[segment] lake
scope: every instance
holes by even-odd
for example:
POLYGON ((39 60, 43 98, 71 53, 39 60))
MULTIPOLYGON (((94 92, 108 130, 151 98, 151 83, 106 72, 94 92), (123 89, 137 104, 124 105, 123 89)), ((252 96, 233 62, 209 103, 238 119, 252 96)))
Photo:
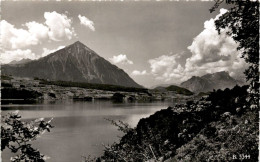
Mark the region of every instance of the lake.
MULTIPOLYGON (((75 102, 71 101, 57 101, 55 102, 49 102, 34 104, 16 104, 2 105, 2 110, 1 114, 3 115, 13 111, 18 110, 23 119, 28 119, 43 118, 47 119, 54 118, 51 125, 56 126, 50 130, 52 132, 47 132, 39 137, 33 144, 34 147, 39 149, 41 153, 50 157, 47 161, 52 162, 69 162, 76 161, 80 162, 82 160, 82 156, 86 156, 90 155, 94 156, 98 156, 102 154, 103 146, 102 144, 111 144, 118 141, 122 133, 118 131, 116 127, 112 125, 105 119, 111 119, 116 121, 121 120, 134 127, 138 124, 139 119, 147 117, 157 111, 173 105, 173 103, 165 102, 134 103, 113 103, 110 101, 105 101, 85 102, 79 101, 75 102)), ((5 149, 2 153, 2 158, 3 162, 7 162, 10 161, 11 153, 5 149)))

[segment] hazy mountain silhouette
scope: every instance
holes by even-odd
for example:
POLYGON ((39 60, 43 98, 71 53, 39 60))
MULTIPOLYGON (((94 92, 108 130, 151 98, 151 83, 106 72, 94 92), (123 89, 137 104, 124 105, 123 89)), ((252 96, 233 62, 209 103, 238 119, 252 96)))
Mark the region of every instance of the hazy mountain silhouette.
POLYGON ((238 81, 231 77, 228 72, 222 71, 223 72, 219 72, 211 74, 207 74, 201 77, 195 76, 194 76, 186 81, 181 83, 181 87, 183 87, 191 91, 196 93, 201 92, 206 92, 211 91, 214 89, 219 89, 232 88, 236 85, 239 85, 244 84, 240 82, 242 81, 238 81))
POLYGON ((7 64, 12 65, 19 64, 23 64, 33 61, 30 59, 22 59, 18 61, 14 61, 16 60, 10 62, 10 63, 7 64))

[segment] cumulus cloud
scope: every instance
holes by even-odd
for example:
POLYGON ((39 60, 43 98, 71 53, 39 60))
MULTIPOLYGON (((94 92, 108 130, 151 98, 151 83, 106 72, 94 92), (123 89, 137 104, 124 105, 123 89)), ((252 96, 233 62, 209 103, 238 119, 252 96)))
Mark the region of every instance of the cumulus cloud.
POLYGON ((48 55, 50 53, 63 47, 62 45, 57 49, 51 50, 44 48, 42 55, 35 55, 32 51, 27 48, 33 45, 37 45, 50 40, 55 41, 67 40, 72 38, 73 36, 77 36, 72 25, 72 19, 67 16, 68 15, 58 13, 54 11, 52 12, 44 12, 45 23, 39 23, 34 21, 23 23, 21 28, 18 28, 13 25, 5 20, 0 21, 0 30, 1 54, 1 63, 7 63, 14 60, 18 61, 22 59, 37 59, 40 57, 48 55))
POLYGON ((147 75, 148 73, 147 74, 146 70, 141 71, 135 70, 131 73, 131 74, 135 76, 147 75))
POLYGON ((78 15, 79 21, 80 19, 80 24, 81 24, 87 27, 93 31, 95 31, 94 22, 90 20, 86 17, 84 16, 78 15))
POLYGON ((34 21, 30 22, 29 22, 24 25, 28 28, 28 31, 30 34, 31 39, 37 41, 39 43, 40 43, 44 40, 48 38, 48 31, 49 31, 48 27, 43 24, 38 23, 34 21))
POLYGON ((0 25, 1 27, 1 35, 0 39, 2 46, 3 49, 15 49, 27 47, 31 45, 36 45, 40 43, 47 35, 48 28, 41 24, 35 22, 25 23, 27 24, 23 25, 27 27, 26 31, 25 29, 18 29, 14 27, 15 26, 11 24, 4 20, 2 20, 0 25))
POLYGON ((176 61, 180 56, 180 55, 175 54, 177 55, 163 55, 159 57, 154 59, 150 59, 148 62, 150 63, 151 72, 155 77, 156 75, 156 79, 164 80, 166 81, 170 81, 173 77, 177 77, 175 78, 180 79, 182 76, 181 71, 182 73, 183 69, 180 64, 176 61))
POLYGON ((23 50, 19 49, 17 50, 10 51, 6 51, 2 53, 1 52, 0 61, 1 59, 1 64, 5 64, 15 60, 15 61, 19 61, 23 59, 35 59, 38 57, 29 49, 23 50))
POLYGON ((179 64, 178 57, 181 57, 180 54, 174 55, 164 55, 154 59, 149 60, 151 72, 157 79, 179 83, 188 79, 192 76, 200 76, 204 75, 208 73, 213 73, 221 71, 228 71, 232 77, 236 77, 241 75, 246 67, 247 66, 245 62, 241 57, 241 53, 236 50, 238 45, 232 38, 226 35, 224 31, 219 35, 215 28, 216 28, 214 22, 218 17, 228 11, 222 8, 219 15, 217 15, 215 19, 211 19, 205 22, 203 31, 198 35, 194 39, 192 43, 188 48, 191 53, 190 57, 187 58, 184 65, 179 64))
POLYGON ((60 41, 66 39, 70 39, 74 36, 76 35, 74 29, 71 25, 72 23, 72 19, 67 17, 68 16, 64 14, 60 14, 54 11, 52 12, 45 12, 44 15, 45 20, 46 18, 45 24, 49 27, 49 31, 48 34, 50 39, 56 41, 60 41))
POLYGON ((195 37, 192 43, 188 48, 191 52, 192 56, 186 60, 185 68, 187 72, 189 72, 195 75, 202 75, 206 73, 211 73, 221 71, 229 71, 231 75, 235 76, 236 75, 241 75, 241 74, 247 66, 245 62, 241 57, 241 52, 237 51, 238 44, 230 37, 225 34, 227 30, 226 29, 219 35, 216 29, 214 22, 217 18, 228 11, 224 9, 220 9, 220 14, 217 15, 215 19, 210 19, 204 23, 204 29, 199 35, 195 37))
POLYGON ((41 56, 42 57, 44 57, 59 50, 65 47, 66 46, 59 46, 59 47, 55 49, 51 49, 43 48, 43 52, 41 56))
POLYGON ((110 61, 115 64, 133 64, 133 61, 129 60, 126 55, 122 54, 117 55, 119 56, 114 56, 111 58, 109 58, 110 61))
POLYGON ((3 50, 15 50, 25 48, 27 48, 33 45, 37 45, 43 42, 48 40, 59 41, 69 39, 76 35, 74 28, 70 25, 72 25, 72 19, 68 18, 65 14, 60 14, 54 11, 52 12, 45 12, 44 14, 44 18, 46 19, 45 23, 39 23, 34 21, 25 23, 26 24, 22 24, 23 28, 16 28, 16 27, 5 20, 0 21, 1 31, 0 36, 1 46, 3 50))
POLYGON ((34 53, 29 49, 23 50, 19 49, 15 50, 6 50, 5 52, 1 52, 1 57, 0 55, 1 63, 1 64, 5 64, 15 60, 15 61, 19 61, 23 59, 29 59, 33 60, 38 59, 42 57, 46 56, 61 49, 65 47, 66 46, 59 46, 59 47, 55 49, 51 49, 43 48, 43 53, 41 55, 37 55, 34 53))

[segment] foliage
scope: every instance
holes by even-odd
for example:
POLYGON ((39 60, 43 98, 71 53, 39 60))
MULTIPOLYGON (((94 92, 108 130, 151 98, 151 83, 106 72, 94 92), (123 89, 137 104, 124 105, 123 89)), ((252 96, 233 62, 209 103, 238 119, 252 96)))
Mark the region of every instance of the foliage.
POLYGON ((42 96, 42 94, 36 91, 23 89, 9 88, 5 88, 1 89, 2 100, 3 99, 36 99, 41 96, 42 96))
POLYGON ((111 122, 111 124, 117 127, 119 131, 124 132, 122 133, 127 133, 133 131, 134 131, 134 129, 130 127, 130 125, 126 123, 124 123, 124 122, 120 120, 117 122, 113 120, 109 119, 106 119, 106 120, 111 122))
POLYGON ((120 93, 116 93, 114 94, 113 95, 111 99, 115 102, 123 102, 123 98, 126 96, 120 93))
POLYGON ((8 88, 13 87, 12 84, 8 83, 6 83, 2 82, 1 85, 1 87, 10 87, 8 88))
POLYGON ((1 80, 9 80, 14 79, 10 76, 6 75, 1 75, 1 80))
POLYGON ((243 106, 250 107, 250 104, 246 102, 247 98, 247 90, 248 86, 238 87, 240 86, 236 86, 231 90, 227 88, 224 90, 218 90, 213 93, 212 92, 206 100, 210 101, 212 104, 216 106, 215 111, 219 114, 227 111, 232 113, 236 113, 236 108, 240 107, 242 108, 243 106))
MULTIPOLYGON (((232 37, 235 41, 239 43, 237 50, 239 50, 242 52, 242 56, 249 65, 248 69, 246 69, 245 74, 249 82, 250 80, 250 85, 249 92, 251 96, 251 104, 254 104, 258 106, 259 86, 259 27, 259 0, 254 1, 246 0, 245 1, 239 0, 235 1, 228 1, 226 2, 232 6, 226 13, 219 17, 219 19, 215 21, 216 28, 220 34, 223 30, 221 29, 228 29, 227 34, 232 37)), ((219 5, 224 0, 217 0, 215 4, 210 11, 213 12, 219 5)))
POLYGON ((77 87, 90 89, 94 89, 110 91, 117 91, 134 92, 140 92, 147 93, 147 89, 143 88, 127 87, 114 85, 102 84, 87 83, 83 82, 79 82, 61 81, 48 81, 41 79, 40 82, 41 80, 40 84, 53 85, 64 87, 77 87))
MULTIPOLYGON (((104 154, 96 161, 134 161, 163 160, 172 157, 174 161, 233 161, 233 154, 237 155, 241 154, 250 155, 250 161, 258 161, 258 123, 259 93, 259 31, 259 1, 241 0, 234 1, 226 0, 231 6, 228 12, 219 17, 220 18, 214 22, 219 33, 225 31, 222 29, 227 29, 227 35, 231 36, 239 45, 237 49, 242 52, 242 56, 249 65, 245 72, 247 79, 250 83, 250 86, 236 87, 232 89, 218 90, 210 93, 208 97, 197 102, 193 101, 183 105, 178 105, 174 107, 159 111, 152 115, 148 118, 140 120, 136 128, 130 130, 122 137, 119 143, 115 143, 110 146, 105 148, 104 154), (142 158, 137 155, 145 155, 142 158)), ((212 13, 224 0, 216 0, 216 4, 211 8, 212 13)))
MULTIPOLYGON (((143 142, 142 145, 137 145, 137 148, 132 145, 128 143, 122 144, 124 145, 119 145, 115 143, 111 145, 104 145, 104 156, 102 157, 91 159, 87 159, 85 160, 89 162, 92 161, 105 161, 103 160, 110 161, 125 161, 123 162, 134 161, 152 160, 157 159, 157 158, 155 154, 153 146, 149 143, 147 142, 143 142), (135 149, 138 148, 138 150, 135 149)), ((112 120, 108 119, 107 120, 109 121, 114 125, 118 127, 118 130, 126 134, 137 134, 136 129, 131 128, 129 125, 121 121, 116 122, 112 120)), ((167 143, 164 144, 167 145, 167 143)))
POLYGON ((210 123, 194 138, 188 143, 177 149, 176 156, 173 158, 177 161, 233 161, 234 159, 238 160, 258 161, 258 146, 257 137, 259 133, 258 126, 258 116, 256 110, 251 112, 247 112, 241 116, 237 115, 227 115, 223 114, 220 121, 210 123))
POLYGON ((199 95, 198 93, 196 97, 200 97, 207 96, 211 93, 209 92, 199 92, 199 95))
POLYGON ((30 142, 36 140, 37 137, 46 131, 50 132, 50 128, 54 127, 50 124, 51 120, 47 121, 47 122, 42 119, 37 119, 33 121, 29 122, 22 121, 21 116, 17 113, 19 112, 14 112, 2 117, 1 122, 1 151, 2 151, 7 148, 10 149, 12 153, 16 153, 17 155, 16 156, 11 158, 11 161, 16 162, 24 161, 33 162, 37 161, 38 162, 44 162, 46 157, 40 153, 37 149, 33 148, 30 142))
POLYGON ((127 124, 122 124, 122 122, 112 122, 112 124, 117 126, 125 135, 121 138, 119 143, 115 143, 109 146, 105 146, 103 155, 95 161, 146 161, 153 160, 162 161, 174 157, 186 161, 182 157, 190 156, 191 161, 205 161, 206 158, 209 158, 206 151, 211 151, 209 155, 213 155, 217 150, 219 156, 227 158, 226 152, 231 150, 239 152, 246 150, 251 153, 251 158, 254 159, 259 156, 256 153, 256 147, 251 147, 241 140, 247 136, 251 137, 247 141, 251 143, 257 143, 256 139, 257 131, 256 127, 254 126, 241 129, 243 135, 235 137, 237 135, 230 130, 236 126, 237 122, 244 122, 245 118, 250 118, 249 122, 253 123, 254 118, 248 115, 255 113, 256 109, 249 109, 250 105, 246 103, 248 86, 239 87, 237 86, 232 89, 228 89, 215 91, 209 94, 209 96, 198 101, 190 101, 185 104, 182 104, 159 111, 147 118, 140 120, 136 128, 129 128, 127 124), (230 133, 215 139, 215 132, 219 131, 219 127, 223 125, 226 126, 230 133), (219 148, 219 143, 227 145, 226 151, 220 151, 219 148), (223 119, 223 114, 226 115, 235 116, 235 119, 223 119), (189 152, 179 151, 187 147, 190 151, 189 152), (201 155, 196 151, 197 150, 201 150, 201 155), (224 124, 227 122, 232 124, 230 125, 224 124), (240 121, 241 115, 244 118, 240 121), (195 155, 199 156, 197 160, 195 155), (190 145, 190 140, 193 143, 190 145))
POLYGON ((57 98, 56 97, 55 93, 50 93, 52 92, 48 93, 49 96, 53 98, 57 98))

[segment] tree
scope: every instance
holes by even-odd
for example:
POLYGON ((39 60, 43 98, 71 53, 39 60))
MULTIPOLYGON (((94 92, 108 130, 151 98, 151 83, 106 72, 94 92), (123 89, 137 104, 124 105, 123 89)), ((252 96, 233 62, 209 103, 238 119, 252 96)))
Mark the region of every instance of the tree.
MULTIPOLYGON (((242 52, 242 56, 249 65, 249 66, 245 71, 246 79, 250 82, 250 86, 248 90, 249 91, 250 99, 251 104, 258 106, 259 86, 259 65, 258 67, 259 61, 259 0, 252 1, 248 0, 226 0, 226 3, 230 5, 231 7, 228 12, 219 17, 219 19, 215 21, 216 28, 219 33, 224 29, 228 29, 227 34, 232 37, 235 41, 239 43, 237 50, 239 50, 242 52)), ((216 4, 209 11, 212 12, 225 0, 216 0, 216 4)))
POLYGON ((13 153, 20 153, 10 159, 12 160, 10 161, 17 162, 23 161, 30 162, 44 162, 45 160, 45 156, 39 152, 39 150, 33 148, 31 144, 29 142, 36 140, 36 138, 47 130, 49 132, 51 127, 52 128, 54 127, 50 124, 51 120, 47 121, 44 121, 43 118, 34 120, 35 121, 27 122, 21 120, 21 116, 17 113, 19 112, 14 112, 2 117, 1 120, 1 150, 2 152, 5 148, 9 148, 12 152, 13 153))

